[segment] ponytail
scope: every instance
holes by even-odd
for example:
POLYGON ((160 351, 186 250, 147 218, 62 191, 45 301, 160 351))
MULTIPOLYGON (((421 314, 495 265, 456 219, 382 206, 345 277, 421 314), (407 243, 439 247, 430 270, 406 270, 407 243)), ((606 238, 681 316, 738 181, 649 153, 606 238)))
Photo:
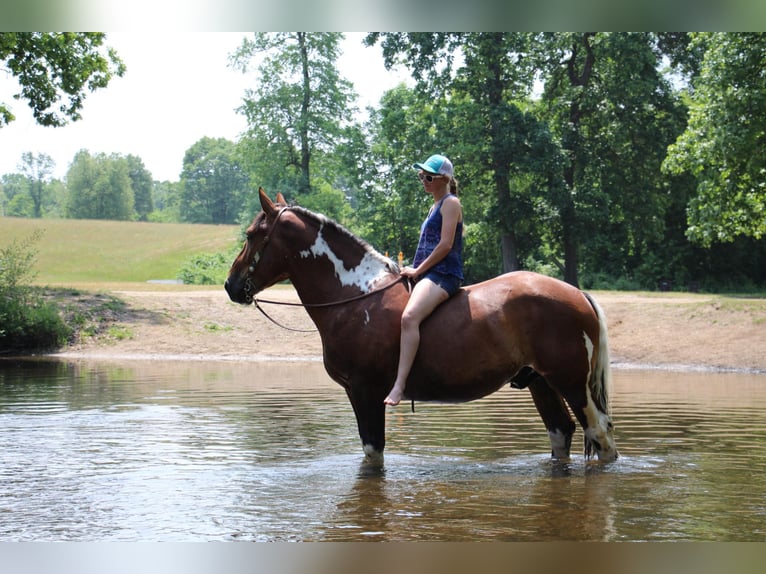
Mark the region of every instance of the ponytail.
POLYGON ((456 195, 454 196, 458 196, 458 182, 454 177, 450 177, 450 193, 456 195))

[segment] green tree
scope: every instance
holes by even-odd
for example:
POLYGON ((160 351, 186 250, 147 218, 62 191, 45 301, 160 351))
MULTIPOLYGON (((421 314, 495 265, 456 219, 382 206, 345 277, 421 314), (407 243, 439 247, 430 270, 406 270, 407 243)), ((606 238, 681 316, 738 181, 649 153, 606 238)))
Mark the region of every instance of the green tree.
POLYGON ((153 183, 152 194, 152 198, 154 210, 149 214, 148 219, 155 222, 181 222, 180 210, 181 182, 157 181, 153 183))
POLYGON ((23 240, 14 240, 0 249, 0 353, 12 350, 26 350, 51 349, 64 343, 71 334, 71 330, 64 322, 55 305, 46 302, 40 294, 40 290, 29 285, 36 274, 33 267, 37 251, 33 245, 42 238, 43 231, 39 229, 23 240))
POLYGON ((434 153, 431 129, 435 122, 433 101, 421 97, 414 91, 402 84, 388 91, 382 96, 379 109, 373 110, 365 128, 371 140, 369 165, 364 170, 367 179, 360 187, 354 227, 368 241, 394 258, 401 250, 408 259, 412 257, 416 248, 420 224, 427 209, 427 197, 412 168, 413 163, 422 159, 425 154, 434 153))
MULTIPOLYGON (((403 59, 418 81, 418 93, 432 102, 436 122, 430 130, 427 121, 419 127, 431 137, 424 150, 442 148, 455 162, 461 175, 460 179, 480 201, 466 196, 464 203, 468 223, 466 228, 467 244, 492 242, 501 244, 502 263, 499 270, 511 271, 520 268, 519 229, 530 217, 531 201, 525 196, 537 188, 533 183, 542 177, 547 185, 555 185, 557 150, 547 132, 531 114, 522 110, 519 105, 532 89, 534 77, 528 56, 530 35, 517 33, 398 33, 394 34, 370 34, 365 40, 370 45, 380 40, 387 67, 403 59), (482 221, 491 222, 492 228, 478 223, 482 221)), ((467 249, 467 269, 471 268, 467 249)))
POLYGON ((680 130, 678 108, 668 83, 659 72, 659 56, 654 35, 642 33, 558 33, 539 35, 536 56, 544 81, 540 110, 564 151, 564 193, 557 194, 553 203, 560 215, 560 229, 564 260, 565 280, 577 286, 583 246, 587 244, 586 256, 591 267, 611 265, 617 273, 625 272, 627 258, 640 259, 649 241, 656 240, 663 234, 662 223, 669 193, 667 181, 660 177, 660 166, 667 146, 680 130))
POLYGON ((179 201, 180 216, 183 221, 199 223, 235 223, 243 206, 244 197, 248 189, 249 178, 240 164, 235 143, 220 137, 216 139, 204 137, 193 145, 185 154, 181 176, 181 191, 179 201))
POLYGON ((705 246, 718 242, 730 242, 739 236, 761 238, 766 230, 766 141, 766 33, 701 33, 694 35, 689 49, 703 52, 704 56, 699 75, 695 78, 690 96, 690 115, 687 128, 670 148, 664 168, 674 174, 688 173, 696 180, 696 195, 689 203, 687 237, 705 246))
POLYGON ((152 189, 154 184, 151 172, 146 169, 142 160, 137 156, 129 154, 126 158, 131 185, 134 197, 134 209, 138 220, 142 221, 146 221, 149 215, 154 209, 153 204, 152 189))
MULTIPOLYGON (((44 126, 62 126, 81 118, 80 114, 87 92, 106 87, 114 76, 122 76, 125 71, 125 66, 114 50, 103 45, 105 33, 52 33, 30 32, 1 32, 0 37, 0 62, 4 63, 4 69, 18 80, 20 91, 15 97, 27 101, 37 122, 44 126)), ((0 101, 0 128, 16 118, 7 105, 0 101)))
POLYGON ((242 45, 231 57, 231 65, 245 73, 249 72, 252 60, 262 56, 257 71, 258 87, 246 92, 240 111, 247 119, 246 155, 250 160, 249 169, 258 176, 259 185, 285 191, 295 189, 299 195, 309 195, 313 186, 312 170, 316 169, 317 160, 332 156, 333 151, 347 136, 345 128, 353 114, 352 103, 355 96, 350 83, 339 75, 336 66, 342 33, 257 33, 243 41, 242 45))
POLYGON ((33 203, 33 217, 38 218, 42 217, 42 209, 44 198, 44 194, 50 181, 50 177, 55 167, 55 163, 49 155, 43 153, 37 154, 30 152, 23 152, 21 162, 18 167, 21 172, 27 179, 29 183, 28 191, 33 203))
POLYGON ((134 199, 129 172, 128 161, 123 157, 116 154, 108 155, 101 153, 92 156, 87 150, 82 150, 75 155, 66 177, 66 181, 69 195, 66 214, 71 218, 91 219, 134 220, 134 199))
POLYGON ((5 215, 19 217, 32 217, 34 212, 33 202, 29 193, 29 180, 21 174, 16 173, 3 175, 0 181, 6 201, 5 210, 5 215))

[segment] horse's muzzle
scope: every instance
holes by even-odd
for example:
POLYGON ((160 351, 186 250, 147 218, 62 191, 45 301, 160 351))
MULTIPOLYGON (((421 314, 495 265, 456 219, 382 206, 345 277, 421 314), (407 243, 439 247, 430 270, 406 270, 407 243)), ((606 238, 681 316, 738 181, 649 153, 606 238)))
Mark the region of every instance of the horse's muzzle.
POLYGON ((234 279, 230 277, 224 282, 224 287, 231 300, 236 303, 245 304, 252 304, 252 293, 247 287, 248 282, 240 279, 234 279))

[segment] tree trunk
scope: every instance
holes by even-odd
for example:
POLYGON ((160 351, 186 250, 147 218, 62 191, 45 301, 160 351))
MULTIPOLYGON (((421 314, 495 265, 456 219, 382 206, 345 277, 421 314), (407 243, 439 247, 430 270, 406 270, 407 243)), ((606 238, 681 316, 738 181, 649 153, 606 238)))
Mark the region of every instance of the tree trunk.
POLYGON ((301 106, 301 114, 299 127, 300 147, 300 166, 301 176, 299 186, 299 194, 309 194, 311 190, 310 177, 310 159, 311 153, 310 149, 308 127, 309 123, 308 119, 311 97, 310 77, 309 70, 308 49, 305 32, 298 32, 298 39, 300 50, 303 78, 303 98, 301 106))
MULTIPOLYGON (((577 167, 583 162, 581 151, 581 128, 580 121, 583 112, 580 105, 581 91, 577 91, 571 102, 569 112, 569 120, 570 130, 569 137, 565 138, 564 148, 568 151, 569 163, 564 170, 564 178, 571 197, 562 211, 562 216, 564 263, 564 280, 579 288, 578 268, 579 264, 579 249, 577 227, 577 214, 574 204, 571 199, 583 170, 577 167)), ((587 89, 593 69, 595 58, 593 50, 590 43, 593 33, 585 33, 578 37, 580 42, 573 44, 570 58, 567 63, 567 70, 570 86, 576 88, 587 89), (584 50, 584 56, 580 58, 580 49, 584 50)))
POLYGON ((579 288, 579 278, 578 273, 579 259, 578 240, 573 219, 565 216, 563 222, 563 239, 564 261, 564 281, 574 286, 579 288))
POLYGON ((511 160, 507 147, 507 126, 499 112, 504 105, 503 60, 505 56, 502 50, 502 33, 495 33, 490 35, 495 39, 487 46, 485 55, 487 63, 487 79, 485 87, 490 108, 491 162, 494 174, 494 185, 502 219, 501 224, 501 247, 504 273, 520 269, 518 258, 517 244, 512 217, 512 209, 510 191, 510 164, 511 160))

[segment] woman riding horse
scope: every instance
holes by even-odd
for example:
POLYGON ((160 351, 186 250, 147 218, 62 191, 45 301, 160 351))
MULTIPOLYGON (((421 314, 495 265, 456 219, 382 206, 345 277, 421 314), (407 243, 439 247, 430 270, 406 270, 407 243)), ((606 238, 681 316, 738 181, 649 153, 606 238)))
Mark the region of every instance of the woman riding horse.
MULTIPOLYGON (((420 325, 422 336, 405 388, 405 397, 414 401, 464 402, 484 397, 510 383, 527 387, 548 431, 554 458, 568 459, 575 427, 569 408, 584 430, 585 456, 595 454, 604 462, 618 458, 609 409, 610 373, 606 323, 603 313, 593 298, 573 286, 553 278, 529 272, 513 272, 463 288, 433 311, 420 325)), ((225 287, 232 301, 250 305, 259 291, 289 278, 321 336, 325 369, 331 377, 344 388, 353 408, 366 458, 381 463, 385 442, 385 398, 391 389, 398 365, 402 316, 410 296, 397 265, 331 219, 296 206, 287 206, 280 193, 275 203, 260 189, 261 210, 247 230, 244 246, 232 265, 225 287)))

